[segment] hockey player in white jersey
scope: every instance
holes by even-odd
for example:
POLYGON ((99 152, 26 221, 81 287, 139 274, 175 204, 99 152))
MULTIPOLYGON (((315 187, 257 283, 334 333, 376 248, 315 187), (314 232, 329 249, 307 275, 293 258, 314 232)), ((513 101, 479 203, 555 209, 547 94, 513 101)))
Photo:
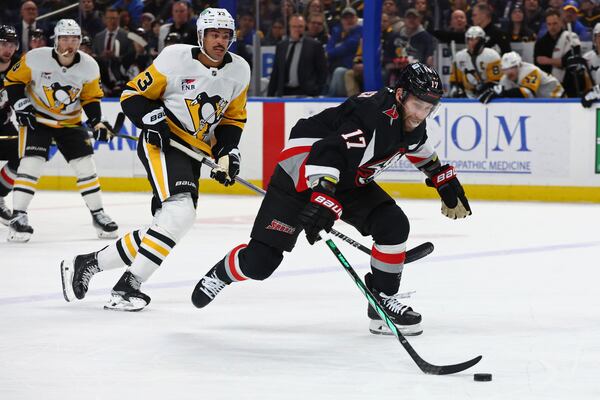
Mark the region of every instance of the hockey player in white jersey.
POLYGON ((138 155, 145 168, 153 189, 152 210, 154 217, 149 227, 129 232, 107 248, 61 262, 61 273, 65 300, 84 299, 92 275, 103 270, 128 267, 113 289, 106 309, 129 311, 141 311, 150 301, 150 297, 140 291, 140 286, 152 275, 195 222, 200 170, 200 163, 181 152, 169 147, 170 141, 175 141, 214 158, 219 166, 210 172, 212 177, 225 186, 232 185, 240 167, 239 140, 246 121, 246 104, 250 73, 249 65, 240 56, 227 52, 235 38, 235 26, 233 18, 225 9, 209 8, 201 13, 197 21, 198 47, 178 43, 164 48, 152 65, 128 83, 121 97, 122 110, 142 132, 138 144, 138 155))
POLYGON ((77 179, 77 187, 91 213, 93 224, 100 238, 116 238, 118 226, 104 211, 96 168, 92 158, 93 150, 87 130, 82 127, 82 108, 86 113, 88 126, 93 127, 93 135, 96 140, 108 140, 111 127, 103 120, 100 103, 103 94, 99 82, 100 76, 98 64, 92 57, 78 50, 81 39, 81 29, 73 19, 63 19, 58 22, 55 28, 54 47, 43 47, 29 51, 13 67, 5 77, 5 89, 19 125, 19 154, 21 160, 14 183, 13 200, 13 212, 9 227, 8 241, 27 242, 33 233, 33 228, 29 225, 27 211, 34 194, 45 163, 48 159, 50 146, 54 139, 59 150, 73 169, 77 179))
POLYGON ((581 103, 585 108, 591 107, 592 104, 600 100, 600 22, 594 26, 593 33, 593 49, 583 55, 586 62, 588 71, 593 81, 593 87, 581 98, 581 103))
POLYGON ((503 76, 498 84, 482 93, 479 97, 479 101, 485 104, 495 98, 556 98, 563 97, 564 93, 564 89, 558 80, 553 76, 548 74, 535 65, 523 61, 518 53, 512 51, 503 55, 501 62, 503 76))
POLYGON ((482 28, 478 26, 472 26, 465 32, 465 40, 468 47, 458 52, 452 65, 452 71, 450 77, 450 81, 451 87, 449 97, 462 97, 475 98, 488 88, 496 84, 502 76, 500 64, 501 58, 497 51, 491 48, 484 47, 486 34, 482 28))

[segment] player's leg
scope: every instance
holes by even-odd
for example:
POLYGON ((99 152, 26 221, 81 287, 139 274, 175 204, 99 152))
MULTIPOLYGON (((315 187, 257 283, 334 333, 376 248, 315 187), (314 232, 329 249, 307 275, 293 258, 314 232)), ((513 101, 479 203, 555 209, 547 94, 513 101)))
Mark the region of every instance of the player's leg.
POLYGON ((149 279, 167 257, 174 247, 189 230, 195 221, 200 164, 179 151, 172 150, 165 153, 159 148, 140 140, 138 154, 146 169, 153 188, 155 198, 161 201, 160 209, 155 212, 153 221, 141 239, 137 252, 130 266, 113 288, 111 298, 105 307, 107 309, 129 311, 138 311, 145 307, 150 301, 150 297, 140 291, 141 284, 149 279))
POLYGON ((30 134, 28 127, 19 127, 19 147, 18 152, 21 159, 14 182, 13 193, 13 213, 9 225, 9 229, 7 240, 14 242, 27 242, 33 233, 33 229, 29 224, 27 212, 29 205, 35 194, 37 183, 41 175, 44 165, 47 160, 52 137, 52 129, 44 126, 38 126, 34 132, 30 134))
POLYGON ((224 287, 232 283, 247 280, 263 280, 268 278, 282 262, 284 251, 290 252, 294 247, 301 229, 297 228, 298 224, 297 216, 304 206, 307 200, 305 194, 296 194, 292 180, 278 166, 272 177, 267 191, 255 220, 251 235, 251 239, 247 246, 243 244, 237 246, 226 254, 197 284, 192 294, 192 302, 196 307, 201 308, 209 304, 224 287))
MULTIPOLYGON (((421 333, 421 315, 415 312, 411 308, 400 301, 399 288, 403 270, 406 248, 406 243, 409 233, 409 221, 404 213, 391 197, 373 182, 365 187, 341 193, 339 198, 344 208, 343 219, 355 227, 364 235, 371 235, 374 241, 371 253, 371 272, 365 276, 365 284, 379 300, 404 335, 417 335, 421 333)), ((373 308, 368 306, 368 316, 371 320, 370 331, 376 334, 392 334, 373 308)))
POLYGON ((11 122, 0 126, 0 160, 4 160, 8 161, 0 170, 0 224, 8 225, 12 213, 6 204, 5 199, 12 189, 15 181, 19 164, 18 145, 18 138, 13 139, 3 138, 1 136, 16 136, 18 133, 11 122))
POLYGON ((91 214, 93 224, 99 238, 117 238, 118 225, 105 213, 102 200, 100 184, 97 173, 96 167, 92 157, 93 150, 87 131, 80 129, 65 128, 58 131, 55 138, 58 148, 74 171, 77 179, 77 187, 91 214))

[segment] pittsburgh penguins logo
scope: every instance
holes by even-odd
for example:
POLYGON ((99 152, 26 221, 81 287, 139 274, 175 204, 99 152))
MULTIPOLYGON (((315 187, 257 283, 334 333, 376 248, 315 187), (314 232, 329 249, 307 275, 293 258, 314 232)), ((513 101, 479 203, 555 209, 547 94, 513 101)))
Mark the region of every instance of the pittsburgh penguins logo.
POLYGON ((59 112, 63 110, 70 105, 76 102, 80 89, 67 85, 64 86, 57 82, 55 82, 49 87, 43 85, 44 92, 51 110, 55 112, 59 112))
POLYGON ((195 132, 194 136, 203 138, 209 133, 212 126, 218 124, 224 111, 228 104, 228 102, 217 95, 210 97, 204 92, 199 94, 193 99, 185 99, 188 110, 192 119, 195 132))

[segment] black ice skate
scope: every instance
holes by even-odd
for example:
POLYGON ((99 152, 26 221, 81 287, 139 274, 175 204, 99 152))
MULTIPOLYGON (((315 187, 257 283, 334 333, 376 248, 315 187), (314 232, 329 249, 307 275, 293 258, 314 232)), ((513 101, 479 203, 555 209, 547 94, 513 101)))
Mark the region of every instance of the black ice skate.
POLYGON ((113 239, 118 237, 117 231, 119 226, 105 213, 103 209, 101 209, 93 212, 92 211, 93 225, 97 232, 98 238, 106 238, 113 239))
POLYGON ((192 303, 198 308, 202 308, 209 304, 216 296, 230 282, 225 282, 218 278, 216 271, 216 267, 213 267, 197 284, 194 289, 192 295, 192 303))
POLYGON ((128 270, 122 276, 113 289, 111 294, 111 298, 108 303, 104 306, 104 309, 119 311, 139 311, 146 307, 150 303, 151 299, 149 296, 140 291, 142 281, 128 270))
POLYGON ((64 299, 68 302, 78 299, 83 299, 88 291, 89 282, 94 274, 103 270, 98 266, 97 252, 76 256, 72 261, 64 260, 61 263, 61 275, 64 299))
POLYGON ((30 239, 34 231, 32 227, 28 224, 28 216, 26 212, 22 211, 14 211, 10 220, 9 224, 9 228, 7 237, 7 241, 12 242, 28 242, 30 239))
POLYGON ((8 226, 11 218, 12 214, 10 210, 6 205, 5 200, 5 198, 0 196, 0 221, 3 225, 8 226))
MULTIPOLYGON (((368 273, 365 277, 365 283, 367 287, 383 307, 400 332, 405 336, 414 336, 419 335, 423 332, 420 323, 422 318, 420 314, 413 311, 411 307, 403 304, 400 301, 401 294, 389 296, 372 287, 372 274, 368 273)), ((375 310, 369 304, 368 309, 368 316, 371 320, 369 328, 370 332, 374 334, 393 335, 386 324, 379 316, 375 310)))

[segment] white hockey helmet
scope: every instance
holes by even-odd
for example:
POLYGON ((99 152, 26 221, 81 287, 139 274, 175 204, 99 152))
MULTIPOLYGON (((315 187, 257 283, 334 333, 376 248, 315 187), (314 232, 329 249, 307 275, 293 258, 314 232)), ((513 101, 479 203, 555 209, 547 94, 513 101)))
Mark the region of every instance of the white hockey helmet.
POLYGON ((208 8, 203 11, 199 15, 196 23, 197 29, 199 47, 204 54, 212 60, 212 58, 207 55, 203 47, 203 43, 204 33, 206 29, 229 29, 231 32, 231 37, 227 48, 228 50, 236 39, 236 34, 235 21, 229 12, 223 8, 208 8))
POLYGON ((596 35, 600 34, 600 22, 596 23, 593 29, 593 37, 595 38, 596 35))
POLYGON ((466 31, 465 36, 465 40, 469 39, 478 38, 484 39, 486 35, 484 30, 481 27, 477 26, 472 26, 466 31))
POLYGON ((60 36, 78 36, 80 40, 82 36, 80 27, 75 20, 71 19, 60 19, 54 29, 54 47, 56 51, 58 48, 58 40, 60 36))
POLYGON ((517 52, 513 51, 506 53, 502 56, 501 61, 501 68, 504 70, 516 67, 520 67, 522 63, 522 61, 521 57, 517 52))

